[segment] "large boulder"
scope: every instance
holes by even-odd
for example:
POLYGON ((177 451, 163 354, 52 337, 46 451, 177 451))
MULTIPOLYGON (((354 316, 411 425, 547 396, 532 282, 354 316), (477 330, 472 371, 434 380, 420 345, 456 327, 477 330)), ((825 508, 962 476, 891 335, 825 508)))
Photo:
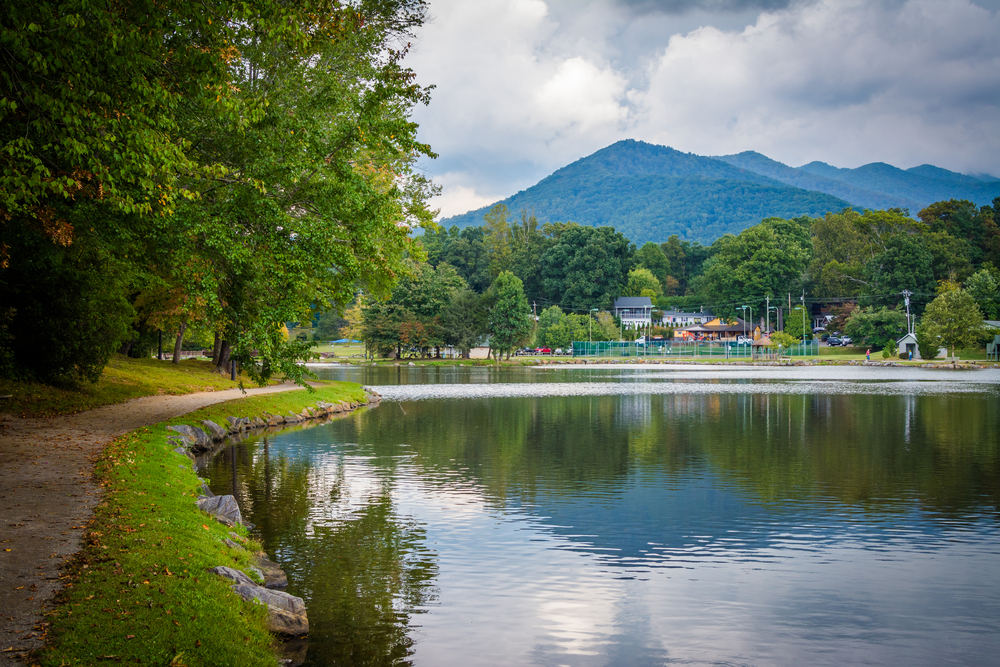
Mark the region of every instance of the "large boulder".
POLYGON ((250 577, 243 572, 239 570, 225 566, 219 566, 209 569, 209 572, 230 580, 238 585, 249 585, 253 586, 257 585, 250 577))
POLYGON ((204 511, 215 516, 218 521, 230 526, 239 525, 247 525, 243 519, 238 505, 233 495, 225 495, 208 498, 199 499, 197 502, 198 507, 204 511))
POLYGON ((266 605, 268 613, 267 627, 269 631, 285 635, 300 636, 308 634, 309 627, 305 604, 302 599, 284 592, 266 589, 256 584, 242 571, 224 566, 220 566, 208 570, 233 582, 232 590, 245 600, 266 605))
POLYGON ((269 589, 282 590, 286 588, 288 583, 286 574, 277 563, 270 560, 262 554, 256 558, 256 564, 264 579, 264 586, 269 589))
POLYGON ((226 429, 212 421, 208 420, 202 420, 201 423, 213 441, 218 442, 224 440, 229 433, 226 429))
POLYGON ((189 447, 194 451, 204 451, 211 447, 212 442, 208 435, 200 428, 181 424, 183 425, 169 425, 166 429, 179 433, 189 447))
POLYGON ((268 613, 267 629, 272 632, 285 635, 298 636, 308 634, 309 626, 305 605, 302 599, 282 591, 271 590, 252 584, 234 584, 232 589, 244 599, 249 601, 253 600, 266 605, 268 613))

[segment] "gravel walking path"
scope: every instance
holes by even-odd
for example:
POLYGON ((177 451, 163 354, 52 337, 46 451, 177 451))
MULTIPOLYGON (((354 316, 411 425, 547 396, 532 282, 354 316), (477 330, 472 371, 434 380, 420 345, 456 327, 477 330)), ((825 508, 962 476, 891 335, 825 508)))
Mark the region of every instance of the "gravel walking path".
MULTIPOLYGON (((93 464, 106 444, 125 433, 181 415, 205 406, 243 396, 240 389, 173 396, 149 396, 72 415, 28 419, 0 413, 0 667, 20 665, 24 652, 41 647, 44 642, 43 613, 46 605, 62 587, 61 566, 81 548, 84 529, 100 499, 100 490, 93 480, 93 464)), ((246 390, 249 395, 299 389, 295 384, 285 384, 246 390)))

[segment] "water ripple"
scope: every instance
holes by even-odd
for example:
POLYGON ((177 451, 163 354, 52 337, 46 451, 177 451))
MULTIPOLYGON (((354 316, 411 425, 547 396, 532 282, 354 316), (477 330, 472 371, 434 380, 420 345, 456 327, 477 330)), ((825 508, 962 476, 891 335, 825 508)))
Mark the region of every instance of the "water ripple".
POLYGON ((971 382, 933 381, 891 381, 885 382, 827 381, 743 382, 598 382, 402 385, 371 385, 386 401, 412 401, 432 399, 475 399, 505 397, 645 395, 772 394, 797 395, 813 394, 838 395, 928 395, 961 393, 966 394, 997 393, 996 385, 971 382))

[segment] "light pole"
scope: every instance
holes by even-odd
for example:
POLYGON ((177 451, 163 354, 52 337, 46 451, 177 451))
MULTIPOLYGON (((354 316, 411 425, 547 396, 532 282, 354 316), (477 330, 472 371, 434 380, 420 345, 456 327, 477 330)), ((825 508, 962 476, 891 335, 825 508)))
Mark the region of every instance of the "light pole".
MULTIPOLYGON (((751 309, 748 305, 744 305, 740 307, 743 312, 744 334, 744 339, 746 338, 747 332, 747 316, 746 311, 751 309)), ((752 314, 752 309, 751 312, 752 314)))
MULTIPOLYGON (((766 320, 766 327, 769 334, 770 330, 769 321, 770 311, 773 311, 772 310, 776 311, 778 307, 774 307, 768 306, 768 308, 766 320)), ((776 317, 776 321, 777 323, 777 319, 776 317)))
POLYGON ((589 319, 590 319, 589 325, 590 329, 588 345, 588 354, 591 353, 592 341, 592 325, 594 317, 593 313, 598 311, 598 308, 591 308, 590 311, 591 314, 589 319))

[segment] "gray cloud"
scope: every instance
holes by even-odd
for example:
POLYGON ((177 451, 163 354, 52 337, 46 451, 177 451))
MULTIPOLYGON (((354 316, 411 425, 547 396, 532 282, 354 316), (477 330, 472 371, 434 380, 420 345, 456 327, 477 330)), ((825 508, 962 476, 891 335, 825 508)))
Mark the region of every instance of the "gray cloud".
POLYGON ((696 10, 723 13, 740 13, 748 11, 773 11, 786 8, 794 0, 616 0, 614 4, 626 7, 636 12, 647 13, 681 14, 696 10))
POLYGON ((437 84, 432 106, 417 113, 422 135, 442 156, 426 167, 444 189, 441 205, 449 215, 480 206, 527 187, 557 168, 621 138, 636 138, 702 154, 722 154, 754 149, 793 166, 817 159, 846 168, 880 160, 906 168, 927 162, 959 171, 1000 174, 1000 31, 995 2, 960 0, 864 0, 649 2, 569 2, 565 0, 431 0, 435 20, 425 30, 410 62, 424 83, 437 84))

